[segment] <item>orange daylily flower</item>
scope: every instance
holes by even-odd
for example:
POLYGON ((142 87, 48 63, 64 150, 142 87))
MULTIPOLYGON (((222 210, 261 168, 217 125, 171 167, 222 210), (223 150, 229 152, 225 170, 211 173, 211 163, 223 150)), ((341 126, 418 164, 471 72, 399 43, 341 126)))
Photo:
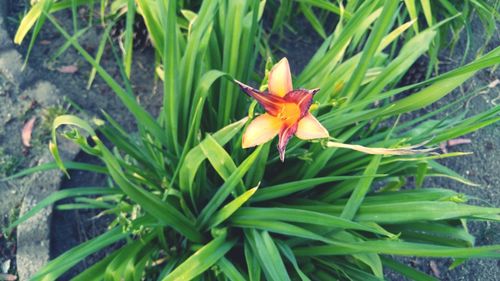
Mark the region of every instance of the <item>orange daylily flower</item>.
POLYGON ((290 139, 294 134, 300 139, 307 140, 329 137, 329 133, 309 111, 313 99, 313 95, 319 91, 319 89, 308 90, 302 89, 293 90, 292 81, 288 60, 284 58, 270 70, 268 85, 268 91, 262 92, 240 82, 235 80, 244 92, 259 102, 266 112, 252 120, 243 135, 242 144, 243 148, 253 147, 267 142, 279 135, 278 149, 281 161, 284 161, 286 145, 290 139))

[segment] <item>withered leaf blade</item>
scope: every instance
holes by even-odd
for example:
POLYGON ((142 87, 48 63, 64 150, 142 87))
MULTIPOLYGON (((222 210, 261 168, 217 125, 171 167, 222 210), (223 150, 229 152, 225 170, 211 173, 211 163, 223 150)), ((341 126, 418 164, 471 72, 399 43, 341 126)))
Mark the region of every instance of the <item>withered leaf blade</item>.
POLYGON ((436 262, 432 260, 430 262, 430 267, 435 277, 440 278, 440 271, 436 262))

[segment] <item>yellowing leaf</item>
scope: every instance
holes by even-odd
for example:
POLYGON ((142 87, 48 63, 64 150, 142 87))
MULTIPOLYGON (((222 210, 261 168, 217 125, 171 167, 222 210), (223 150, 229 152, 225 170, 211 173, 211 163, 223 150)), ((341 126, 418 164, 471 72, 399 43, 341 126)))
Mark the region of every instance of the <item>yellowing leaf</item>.
POLYGON ((38 19, 42 13, 44 5, 47 0, 43 0, 32 6, 32 7, 22 20, 14 38, 14 43, 17 44, 21 44, 21 43, 26 35, 33 26, 38 19))

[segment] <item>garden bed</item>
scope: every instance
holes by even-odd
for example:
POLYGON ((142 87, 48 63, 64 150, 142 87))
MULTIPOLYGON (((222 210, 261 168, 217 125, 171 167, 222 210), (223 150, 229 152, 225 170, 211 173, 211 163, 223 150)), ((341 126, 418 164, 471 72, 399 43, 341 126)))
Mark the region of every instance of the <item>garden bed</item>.
MULTIPOLYGON (((47 131, 43 131, 42 113, 58 106, 86 117, 101 116, 100 109, 105 110, 127 129, 134 130, 133 118, 112 91, 98 77, 88 91, 86 88, 90 67, 72 47, 54 60, 50 59, 56 48, 64 44, 65 40, 57 31, 47 25, 42 31, 28 61, 28 71, 18 74, 19 80, 7 80, 0 88, 0 113, 13 116, 12 120, 4 121, 4 130, 0 132, 0 157, 9 163, 10 169, 2 172, 11 173, 36 164, 47 148, 47 131), (35 94, 24 100, 20 97, 41 81, 48 81, 58 89, 50 102, 33 98, 35 94), (27 151, 20 143, 20 131, 22 126, 32 115, 40 119, 33 132, 33 147, 27 151)), ((442 178, 431 178, 426 180, 426 186, 436 186, 448 188, 470 195, 474 203, 487 203, 493 206, 500 206, 500 157, 494 157, 500 147, 500 126, 495 124, 465 137, 471 140, 470 144, 446 147, 451 151, 470 151, 475 154, 457 158, 444 159, 441 163, 463 175, 480 186, 472 187, 442 178)), ((86 211, 63 212, 56 210, 53 216, 51 230, 50 254, 52 258, 72 247, 100 233, 107 224, 94 219, 98 212, 86 211)), ((443 280, 499 280, 500 270, 497 260, 471 260, 450 271, 446 270, 452 261, 448 259, 420 259, 404 258, 405 262, 443 280)), ((148 47, 135 52, 132 79, 132 86, 140 102, 155 116, 160 109, 162 94, 153 78, 154 51, 148 47)), ((286 53, 295 72, 301 70, 321 41, 300 17, 294 25, 299 35, 289 39, 292 35, 288 34, 281 38, 280 44, 287 46, 286 53)), ((454 93, 434 104, 431 108, 439 107, 481 85, 492 84, 499 77, 500 71, 482 71, 454 93)), ((499 101, 500 86, 493 87, 487 91, 470 99, 462 110, 466 110, 469 116, 493 107, 499 101)), ((476 222, 469 224, 470 232, 477 237, 476 245, 500 244, 500 226, 476 222)), ((94 178, 81 173, 61 182, 61 189, 79 186, 97 186, 106 181, 101 177, 94 178)), ((1 261, 12 260, 11 273, 24 265, 15 263, 15 240, 0 237, 1 261)), ((84 48, 92 54, 97 48, 101 28, 93 27, 81 39, 84 48)), ((17 193, 15 201, 3 196, 0 200, 13 201, 12 210, 20 208, 21 199, 25 194, 37 192, 37 186, 32 186, 25 190, 17 190, 15 185, 9 192, 17 193)), ((445 52, 440 55, 445 67, 456 66, 464 46, 459 44, 453 56, 445 52)), ((115 59, 108 49, 101 63, 114 77, 119 77, 119 72, 114 65, 115 59)), ((481 31, 474 33, 472 51, 481 48, 481 31)), ((0 55, 10 52, 26 53, 26 43, 20 47, 0 50, 0 55)), ((90 257, 75 269, 80 270, 97 260, 90 257)), ((3 224, 7 223, 16 212, 2 214, 3 224)), ((15 22, 8 21, 8 30, 12 37, 16 26, 15 22)), ((492 47, 500 44, 498 33, 488 45, 492 47)), ((57 16, 61 19, 69 19, 69 11, 62 11, 57 16)), ((14 9, 6 16, 12 19, 17 17, 18 10, 14 9)), ((388 272, 387 277, 392 280, 400 280, 394 275, 388 272)), ((411 118, 424 112, 417 112, 401 118, 411 118)), ((480 30, 480 24, 473 24, 472 28, 480 30)), ((51 93, 46 88, 42 98, 51 93)), ((62 21, 66 26, 70 26, 69 21, 62 21)), ((0 68, 0 74, 9 73, 0 68)), ((79 160, 88 160, 80 154, 79 160)))

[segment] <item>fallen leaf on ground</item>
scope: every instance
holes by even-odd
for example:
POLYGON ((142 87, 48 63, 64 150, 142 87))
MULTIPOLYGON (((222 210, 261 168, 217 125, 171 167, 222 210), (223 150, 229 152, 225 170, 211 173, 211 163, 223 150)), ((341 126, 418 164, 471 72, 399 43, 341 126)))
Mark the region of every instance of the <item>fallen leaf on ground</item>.
POLYGON ((435 261, 430 261, 430 267, 435 277, 436 276, 438 279, 440 276, 440 270, 439 270, 437 265, 435 261))
POLYGON ((13 281, 17 280, 17 277, 15 275, 9 274, 0 274, 0 280, 5 281, 13 281))
POLYGON ((50 40, 41 40, 40 43, 42 45, 48 45, 52 43, 50 40))
POLYGON ((440 148, 443 153, 448 153, 448 152, 447 148, 450 147, 463 144, 468 144, 472 142, 471 139, 463 138, 459 138, 455 139, 449 140, 440 144, 440 148))
POLYGON ((61 73, 63 73, 72 74, 78 71, 78 67, 75 65, 65 65, 67 66, 62 66, 56 69, 61 73))
POLYGON ((36 117, 32 117, 31 119, 27 121, 23 127, 22 132, 22 142, 25 147, 29 147, 31 146, 30 144, 32 133, 36 119, 36 117))
POLYGON ((495 79, 495 80, 491 82, 488 86, 489 88, 493 88, 497 86, 499 83, 500 85, 500 81, 499 79, 495 79))

